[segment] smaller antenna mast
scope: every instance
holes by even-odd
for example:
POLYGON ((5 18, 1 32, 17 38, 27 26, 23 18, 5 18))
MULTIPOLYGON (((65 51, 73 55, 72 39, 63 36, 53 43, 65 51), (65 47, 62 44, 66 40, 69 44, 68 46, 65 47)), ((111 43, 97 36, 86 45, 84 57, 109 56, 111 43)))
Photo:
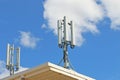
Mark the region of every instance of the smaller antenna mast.
POLYGON ((68 46, 69 44, 72 49, 76 46, 75 45, 74 30, 73 22, 72 21, 68 22, 67 21, 66 17, 65 15, 63 20, 58 20, 57 24, 58 30, 58 46, 63 49, 63 54, 64 68, 69 68, 70 67, 69 63, 70 65, 69 61, 68 56, 68 46))
POLYGON ((13 75, 15 70, 18 71, 20 66, 20 48, 18 47, 19 48, 14 48, 14 45, 11 46, 9 43, 7 46, 7 51, 6 58, 7 56, 6 61, 6 68, 10 71, 10 75, 13 75), (16 64, 14 64, 15 60, 14 62, 15 59, 16 58, 16 64), (15 57, 14 58, 15 55, 17 56, 15 57), (16 50, 16 53, 15 52, 16 50))

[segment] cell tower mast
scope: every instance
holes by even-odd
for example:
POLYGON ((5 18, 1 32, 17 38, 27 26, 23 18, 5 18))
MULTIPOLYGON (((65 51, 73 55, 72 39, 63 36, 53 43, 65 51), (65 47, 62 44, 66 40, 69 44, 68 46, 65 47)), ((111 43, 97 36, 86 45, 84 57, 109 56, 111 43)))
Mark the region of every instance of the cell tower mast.
POLYGON ((75 42, 74 38, 75 40, 74 35, 74 29, 73 22, 72 21, 68 22, 67 21, 66 17, 65 15, 63 20, 58 20, 57 24, 58 30, 58 46, 63 49, 63 59, 62 59, 64 63, 64 68, 69 68, 70 66, 68 55, 68 46, 69 44, 72 49, 75 47, 75 42))
POLYGON ((14 45, 11 46, 9 43, 7 46, 7 51, 6 58, 7 56, 6 63, 6 68, 10 71, 10 75, 13 75, 14 73, 14 71, 18 71, 20 66, 20 47, 14 48, 14 45), (16 53, 15 54, 15 52, 16 52, 16 53))

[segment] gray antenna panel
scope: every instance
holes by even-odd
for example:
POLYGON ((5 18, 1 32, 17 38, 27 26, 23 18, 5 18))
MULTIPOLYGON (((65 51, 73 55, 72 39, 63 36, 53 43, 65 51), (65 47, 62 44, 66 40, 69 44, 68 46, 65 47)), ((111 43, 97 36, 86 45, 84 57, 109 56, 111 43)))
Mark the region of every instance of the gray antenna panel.
POLYGON ((75 36, 74 25, 72 21, 70 21, 71 27, 71 47, 74 47, 75 45, 75 36))
POLYGON ((65 41, 69 41, 69 38, 68 33, 69 35, 68 30, 68 25, 67 20, 65 15, 64 18, 63 22, 64 26, 64 39, 65 41))
POLYGON ((18 70, 20 66, 20 48, 19 46, 16 50, 17 54, 16 52, 16 70, 18 70))
POLYGON ((7 52, 6 57, 7 55, 6 64, 7 69, 9 64, 10 66, 10 44, 8 44, 7 47, 7 52))
POLYGON ((58 31, 58 44, 60 48, 62 44, 62 21, 60 20, 59 19, 57 23, 58 31))
POLYGON ((14 65, 14 45, 12 45, 11 48, 11 63, 13 67, 14 65))

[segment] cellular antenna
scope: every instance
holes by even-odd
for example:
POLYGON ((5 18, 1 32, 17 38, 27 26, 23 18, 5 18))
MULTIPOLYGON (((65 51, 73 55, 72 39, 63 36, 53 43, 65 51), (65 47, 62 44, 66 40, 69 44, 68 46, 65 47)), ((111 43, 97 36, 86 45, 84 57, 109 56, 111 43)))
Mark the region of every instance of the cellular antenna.
POLYGON ((18 47, 19 48, 14 48, 14 45, 10 46, 12 45, 8 44, 7 47, 6 61, 6 68, 10 71, 10 75, 14 75, 14 71, 18 71, 20 66, 20 48, 18 47), (16 52, 16 53, 15 54, 15 52, 16 52))
MULTIPOLYGON (((64 63, 64 68, 70 68, 70 64, 68 56, 68 46, 69 44, 72 49, 76 46, 75 45, 74 30, 73 22, 72 21, 68 22, 66 18, 66 17, 65 15, 63 20, 59 20, 57 21, 58 33, 58 44, 59 48, 62 48, 63 50, 63 59, 62 59, 64 63)), ((61 60, 60 63, 62 62, 61 60)))

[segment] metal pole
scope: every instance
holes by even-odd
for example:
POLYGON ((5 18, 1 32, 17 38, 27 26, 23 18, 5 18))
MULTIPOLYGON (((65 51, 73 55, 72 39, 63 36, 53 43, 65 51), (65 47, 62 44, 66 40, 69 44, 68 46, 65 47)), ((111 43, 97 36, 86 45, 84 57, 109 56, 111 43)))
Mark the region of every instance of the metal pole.
POLYGON ((63 51, 64 55, 63 57, 64 63, 64 68, 69 68, 68 56, 67 45, 65 41, 64 43, 64 47, 63 51))
POLYGON ((10 48, 11 50, 11 58, 10 71, 10 75, 13 75, 14 73, 14 45, 10 48))

